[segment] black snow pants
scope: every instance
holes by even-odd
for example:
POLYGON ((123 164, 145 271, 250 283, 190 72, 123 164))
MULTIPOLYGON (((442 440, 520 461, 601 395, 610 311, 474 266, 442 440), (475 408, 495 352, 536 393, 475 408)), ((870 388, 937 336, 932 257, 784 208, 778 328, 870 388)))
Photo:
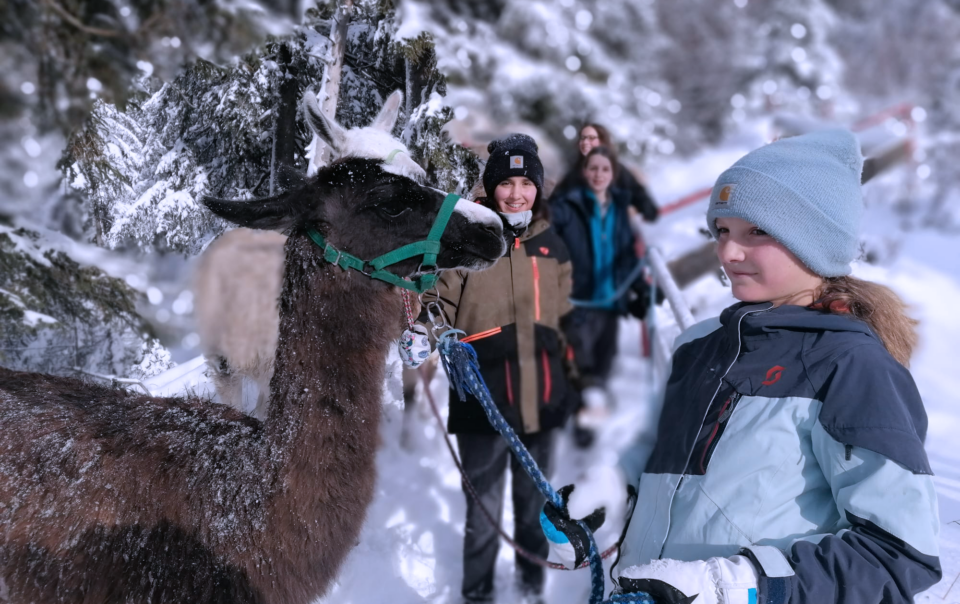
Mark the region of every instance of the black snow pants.
MULTIPOLYGON (((467 478, 476 490, 484 506, 500 524, 502 517, 506 469, 509 458, 512 475, 512 494, 515 525, 514 540, 529 551, 546 559, 548 546, 539 521, 539 516, 545 500, 533 482, 516 460, 504 438, 498 434, 458 434, 457 439, 459 452, 467 478)), ((464 544, 464 564, 462 594, 466 602, 492 602, 494 597, 494 575, 500 544, 496 529, 486 518, 464 486, 467 505, 464 544)), ((545 475, 549 475, 554 429, 542 432, 520 435, 521 440, 545 475)), ((540 594, 544 581, 544 569, 518 555, 516 559, 518 589, 525 594, 540 594)))
POLYGON ((577 331, 578 346, 575 351, 577 364, 583 386, 605 386, 613 367, 618 345, 619 315, 614 310, 577 308, 574 326, 577 331))

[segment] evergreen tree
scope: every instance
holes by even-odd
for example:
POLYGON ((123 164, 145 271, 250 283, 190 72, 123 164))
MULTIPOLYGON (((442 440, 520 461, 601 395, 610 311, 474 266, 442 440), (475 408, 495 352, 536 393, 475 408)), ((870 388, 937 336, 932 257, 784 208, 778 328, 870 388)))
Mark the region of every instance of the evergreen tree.
POLYGON ((64 252, 43 242, 39 234, 28 230, 0 226, 0 362, 4 367, 73 376, 76 368, 95 373, 125 376, 137 365, 153 358, 155 366, 167 367, 169 359, 156 358, 158 351, 146 325, 135 311, 135 302, 139 294, 123 281, 106 275, 101 269, 80 265, 64 252))
POLYGON ((114 155, 120 163, 135 163, 141 128, 103 110, 104 102, 125 108, 127 99, 144 95, 139 84, 130 87, 133 79, 148 72, 164 79, 176 73, 185 57, 203 56, 215 61, 225 60, 264 37, 264 27, 276 28, 282 25, 252 3, 229 0, 133 0, 125 3, 108 0, 10 0, 0 3, 0 273, 0 364, 13 368, 71 374, 75 366, 84 371, 125 376, 136 363, 142 376, 166 366, 169 362, 134 309, 141 294, 97 268, 81 265, 51 242, 47 228, 81 239, 84 215, 77 211, 82 196, 59 186, 60 171, 55 168, 67 135, 95 109, 94 120, 115 120, 118 131, 129 127, 129 131, 101 150, 114 155), (36 229, 15 229, 8 226, 18 221, 36 225, 36 229))
MULTIPOLYGON (((252 198, 268 195, 277 161, 305 171, 307 160, 308 129, 294 110, 305 89, 319 87, 324 78, 337 14, 334 2, 307 11, 305 23, 288 36, 270 37, 264 45, 226 67, 200 60, 191 63, 176 78, 151 92, 145 81, 143 93, 133 96, 124 109, 105 103, 97 104, 91 119, 71 139, 62 164, 68 182, 87 197, 95 222, 98 242, 109 247, 132 244, 144 249, 159 248, 194 254, 224 225, 196 204, 202 194, 234 198, 252 198)), ((465 194, 479 175, 475 156, 449 142, 440 132, 453 113, 442 105, 446 81, 437 69, 435 49, 428 34, 403 43, 392 39, 397 28, 395 12, 389 2, 355 1, 350 12, 336 114, 337 120, 346 127, 364 126, 372 120, 388 94, 399 87, 407 96, 395 134, 401 136, 437 187, 465 194)))

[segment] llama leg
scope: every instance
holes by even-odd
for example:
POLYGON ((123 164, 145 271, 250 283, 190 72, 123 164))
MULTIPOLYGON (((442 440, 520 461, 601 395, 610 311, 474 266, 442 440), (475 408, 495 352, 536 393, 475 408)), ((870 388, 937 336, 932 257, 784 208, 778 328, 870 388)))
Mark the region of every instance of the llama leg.
POLYGON ((270 385, 270 380, 272 376, 272 370, 269 375, 261 376, 257 381, 258 390, 256 404, 252 415, 263 422, 267 417, 269 407, 270 385))
POLYGON ((242 383, 242 376, 234 372, 226 372, 220 371, 214 374, 214 381, 219 398, 221 403, 239 410, 243 412, 242 383))
POLYGON ((412 450, 414 446, 414 431, 418 423, 415 412, 417 383, 419 380, 419 375, 416 369, 403 366, 402 375, 404 408, 400 438, 400 446, 406 450, 412 450))

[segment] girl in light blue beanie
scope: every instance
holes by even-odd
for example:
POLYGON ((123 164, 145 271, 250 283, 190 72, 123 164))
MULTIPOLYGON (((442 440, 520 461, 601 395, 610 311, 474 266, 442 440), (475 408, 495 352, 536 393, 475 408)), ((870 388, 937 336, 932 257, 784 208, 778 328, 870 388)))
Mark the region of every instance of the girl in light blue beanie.
POLYGON ((906 316, 904 303, 888 288, 847 276, 859 251, 859 235, 863 206, 861 188, 862 157, 858 139, 848 130, 819 131, 774 142, 749 153, 720 175, 714 186, 707 215, 707 226, 718 241, 718 255, 736 298, 748 303, 766 301, 779 305, 815 306, 822 311, 848 313, 868 324, 890 352, 905 367, 916 343, 915 321, 906 316))
POLYGON ((857 139, 847 131, 823 131, 778 141, 751 152, 718 177, 706 219, 717 240, 717 253, 739 302, 716 317, 693 326, 678 337, 660 411, 650 413, 660 419, 622 456, 618 474, 592 472, 604 484, 578 484, 561 510, 547 504, 541 519, 554 553, 574 566, 585 557, 583 528, 571 518, 596 519, 597 492, 633 490, 636 503, 625 530, 614 570, 620 601, 640 601, 624 594, 645 593, 657 602, 711 604, 906 603, 941 579, 938 508, 932 473, 922 444, 928 424, 922 401, 906 366, 916 338, 902 302, 887 288, 848 275, 857 250, 862 203, 860 189, 862 160, 857 139))

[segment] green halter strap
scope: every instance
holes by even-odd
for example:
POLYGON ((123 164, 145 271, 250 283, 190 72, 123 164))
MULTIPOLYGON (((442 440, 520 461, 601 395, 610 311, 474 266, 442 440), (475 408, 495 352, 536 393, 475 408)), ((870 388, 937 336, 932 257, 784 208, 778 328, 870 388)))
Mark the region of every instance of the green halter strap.
POLYGON ((323 249, 323 257, 325 261, 339 266, 345 270, 356 270, 368 276, 418 293, 422 293, 434 287, 437 279, 436 266, 437 256, 440 249, 440 239, 461 196, 452 193, 447 195, 426 239, 402 246, 368 262, 348 253, 340 251, 328 243, 321 234, 312 228, 307 229, 307 234, 314 243, 323 249), (405 279, 383 269, 389 266, 416 256, 424 256, 420 265, 421 273, 416 279, 405 279), (422 271, 430 268, 434 270, 427 272, 422 271))

